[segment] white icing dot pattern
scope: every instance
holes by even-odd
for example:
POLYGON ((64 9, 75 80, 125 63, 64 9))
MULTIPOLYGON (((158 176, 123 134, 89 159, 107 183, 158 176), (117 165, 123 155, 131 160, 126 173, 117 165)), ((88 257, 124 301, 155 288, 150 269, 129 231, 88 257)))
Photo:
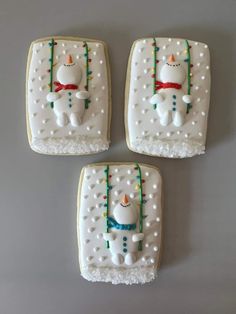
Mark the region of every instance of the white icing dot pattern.
MULTIPOLYGON (((81 188, 80 207, 78 211, 78 224, 80 247, 80 258, 82 275, 92 261, 93 269, 100 271, 105 268, 105 274, 109 273, 109 269, 116 267, 111 260, 111 253, 106 247, 106 243, 103 238, 103 232, 105 232, 105 225, 106 221, 103 215, 105 211, 103 195, 105 195, 106 187, 106 183, 103 182, 105 165, 97 165, 93 166, 89 166, 85 168, 81 188), (95 208, 88 213, 87 208, 95 208), (95 206, 94 195, 96 195, 96 204, 95 206), (91 189, 94 191, 91 195, 91 189), (85 221, 83 218, 86 216, 85 221), (83 196, 89 196, 86 198, 83 196)), ((147 202, 143 204, 144 215, 147 215, 143 222, 143 231, 145 236, 143 242, 143 250, 138 253, 139 257, 135 264, 128 266, 122 263, 122 267, 129 269, 140 267, 140 273, 148 264, 152 264, 156 268, 160 258, 161 232, 161 226, 159 218, 162 214, 161 209, 161 179, 159 174, 155 169, 141 165, 142 177, 145 181, 143 184, 143 192, 146 196, 144 197, 147 202)), ((112 217, 113 206, 119 202, 122 195, 126 193, 134 202, 139 203, 139 194, 136 190, 137 180, 137 171, 134 164, 124 165, 109 165, 109 173, 111 177, 109 180, 112 189, 110 193, 110 214, 112 217)))
MULTIPOLYGON (((93 78, 89 84, 90 100, 89 109, 85 111, 82 124, 78 127, 73 127, 70 123, 64 127, 59 127, 56 122, 56 117, 53 110, 47 102, 46 97, 49 92, 48 86, 50 73, 48 71, 50 64, 49 62, 50 54, 49 40, 42 42, 36 42, 33 46, 33 53, 29 62, 27 105, 27 111, 28 111, 30 131, 32 136, 31 147, 35 150, 42 153, 59 154, 82 154, 106 150, 109 144, 107 136, 108 132, 108 108, 109 90, 107 72, 107 68, 103 45, 93 42, 88 41, 88 45, 91 50, 90 53, 92 60, 89 65, 93 78), (46 121, 42 133, 42 121, 46 121), (93 90, 92 86, 96 87, 93 90)), ((68 40, 56 40, 57 44, 54 51, 54 64, 53 78, 56 82, 56 72, 60 65, 65 62, 65 55, 71 54, 74 59, 81 67, 82 71, 85 71, 85 63, 83 42, 68 40)), ((84 89, 86 78, 85 72, 83 72, 80 88, 84 89)))
MULTIPOLYGON (((171 123, 165 127, 160 124, 160 120, 157 112, 152 107, 148 100, 153 96, 153 86, 152 69, 153 51, 153 38, 147 38, 144 45, 143 40, 136 41, 131 59, 130 76, 130 82, 129 91, 137 91, 134 93, 130 92, 127 98, 126 106, 128 106, 126 119, 128 134, 128 142, 131 149, 137 152, 168 157, 186 157, 204 153, 207 127, 205 118, 208 114, 209 105, 210 75, 210 60, 208 46, 198 42, 189 41, 192 67, 191 70, 191 96, 193 97, 192 108, 186 118, 185 123, 180 127, 176 127, 171 123), (200 132, 203 136, 198 136, 200 132), (136 80, 137 76, 140 79, 136 80)), ((182 62, 187 72, 187 63, 183 61, 186 57, 186 50, 185 41, 181 39, 167 38, 156 38, 157 46, 159 49, 157 52, 157 79, 159 79, 160 70, 165 61, 170 54, 174 54, 176 58, 182 62)), ((187 94, 187 80, 184 81, 183 88, 187 94)))

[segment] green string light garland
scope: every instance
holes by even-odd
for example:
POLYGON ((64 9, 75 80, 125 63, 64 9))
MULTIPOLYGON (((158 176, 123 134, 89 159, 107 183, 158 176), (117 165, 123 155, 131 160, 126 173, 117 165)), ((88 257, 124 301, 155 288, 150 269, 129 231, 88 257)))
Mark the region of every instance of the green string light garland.
MULTIPOLYGON (((50 51, 50 56, 49 60, 50 64, 50 69, 48 70, 50 74, 50 78, 49 87, 51 93, 53 90, 53 71, 54 55, 54 47, 56 43, 55 42, 53 37, 49 43, 50 51)), ((53 101, 52 103, 51 101, 50 105, 53 110, 54 105, 53 101)))
MULTIPOLYGON (((85 51, 84 55, 85 59, 86 75, 86 83, 85 88, 87 92, 89 88, 89 80, 93 79, 92 78, 91 73, 92 75, 92 72, 89 67, 89 62, 90 64, 91 60, 89 57, 89 50, 87 42, 84 41, 83 44, 84 49, 85 47, 85 51)), ((85 109, 88 109, 89 107, 90 100, 89 99, 85 99, 85 109)))
MULTIPOLYGON (((187 59, 185 60, 187 63, 187 84, 188 82, 187 94, 190 95, 191 93, 191 63, 190 46, 188 42, 188 40, 185 40, 186 49, 187 53, 187 59)), ((190 110, 192 107, 192 106, 189 102, 187 105, 187 114, 188 114, 190 110)))
MULTIPOLYGON (((157 51, 160 49, 157 47, 156 38, 153 38, 153 41, 152 46, 154 47, 153 50, 153 75, 152 73, 153 81, 153 94, 156 94, 156 83, 157 67, 157 51)), ((157 105, 155 103, 153 106, 153 109, 156 109, 157 105)))
MULTIPOLYGON (((108 234, 109 230, 108 222, 109 210, 109 195, 110 197, 109 193, 111 188, 109 181, 110 176, 109 173, 109 165, 107 165, 105 170, 104 171, 106 175, 105 179, 106 185, 106 195, 103 197, 106 199, 106 203, 104 205, 106 208, 106 215, 105 213, 106 219, 106 231, 108 234)), ((107 248, 111 247, 109 245, 109 241, 107 241, 106 244, 107 248)))
MULTIPOLYGON (((142 185, 145 181, 142 178, 142 174, 141 169, 138 163, 136 163, 135 170, 139 171, 138 172, 137 178, 139 183, 138 182, 139 198, 140 202, 139 215, 139 232, 142 233, 143 231, 143 217, 144 219, 143 212, 143 206, 144 202, 143 195, 143 189, 142 185)), ((139 241, 138 250, 141 251, 142 251, 142 241, 139 241)))

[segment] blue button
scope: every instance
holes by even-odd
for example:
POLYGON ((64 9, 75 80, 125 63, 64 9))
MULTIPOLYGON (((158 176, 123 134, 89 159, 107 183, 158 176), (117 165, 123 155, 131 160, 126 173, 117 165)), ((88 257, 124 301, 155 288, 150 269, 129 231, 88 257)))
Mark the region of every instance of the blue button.
POLYGON ((127 251, 126 247, 125 249, 124 247, 123 252, 126 253, 127 251))
POLYGON ((71 96, 73 94, 70 92, 68 92, 68 95, 71 96))
POLYGON ((127 245, 127 243, 124 242, 123 245, 125 248, 127 245))
POLYGON ((174 107, 176 104, 176 102, 173 102, 174 107))
POLYGON ((175 99, 176 99, 176 95, 171 96, 175 99))
POLYGON ((127 241, 127 237, 124 236, 123 239, 123 241, 127 241))
POLYGON ((176 108, 172 108, 172 111, 176 111, 176 108))

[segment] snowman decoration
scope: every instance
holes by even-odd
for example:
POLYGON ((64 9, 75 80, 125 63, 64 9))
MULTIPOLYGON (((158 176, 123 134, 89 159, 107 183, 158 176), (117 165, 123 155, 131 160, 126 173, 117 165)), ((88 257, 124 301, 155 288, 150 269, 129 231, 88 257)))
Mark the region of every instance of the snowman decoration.
POLYGON ((160 124, 163 126, 167 126, 172 122, 177 127, 181 127, 184 123, 187 110, 187 104, 191 104, 193 98, 189 95, 185 95, 183 91, 182 86, 185 81, 186 77, 186 73, 184 68, 181 62, 175 60, 174 55, 170 55, 166 63, 162 67, 160 71, 160 81, 156 81, 156 87, 157 93, 152 96, 150 100, 151 105, 157 104, 157 112, 160 119, 160 124))
POLYGON ((137 258, 138 244, 139 241, 143 240, 145 234, 141 233, 137 233, 136 228, 137 228, 138 212, 137 208, 133 202, 129 201, 128 196, 124 195, 121 202, 116 205, 113 212, 114 217, 108 217, 108 225, 109 229, 113 229, 108 233, 104 233, 103 236, 104 240, 109 241, 109 246, 112 256, 112 260, 113 264, 117 265, 121 265, 125 262, 126 265, 131 265, 136 262, 137 258))
POLYGON ((54 112, 57 118, 56 122, 58 126, 63 127, 70 123, 74 127, 78 127, 82 122, 83 116, 85 109, 85 105, 84 101, 89 98, 89 93, 86 91, 80 91, 79 87, 82 77, 82 71, 79 65, 73 62, 72 56, 68 55, 66 58, 66 63, 60 66, 58 70, 56 75, 58 81, 54 82, 54 84, 56 87, 54 92, 50 92, 47 96, 47 101, 54 103, 54 112))

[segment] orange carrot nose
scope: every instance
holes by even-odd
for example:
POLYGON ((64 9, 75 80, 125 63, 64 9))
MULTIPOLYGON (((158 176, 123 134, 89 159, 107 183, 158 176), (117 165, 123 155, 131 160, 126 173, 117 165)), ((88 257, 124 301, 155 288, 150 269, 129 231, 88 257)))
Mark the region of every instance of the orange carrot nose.
POLYGON ((122 204, 127 205, 129 202, 128 196, 125 194, 122 199, 122 204))
POLYGON ((66 64, 72 64, 73 62, 72 56, 70 54, 66 56, 66 64))
POLYGON ((171 54, 168 59, 168 62, 175 62, 175 58, 173 54, 171 54))

